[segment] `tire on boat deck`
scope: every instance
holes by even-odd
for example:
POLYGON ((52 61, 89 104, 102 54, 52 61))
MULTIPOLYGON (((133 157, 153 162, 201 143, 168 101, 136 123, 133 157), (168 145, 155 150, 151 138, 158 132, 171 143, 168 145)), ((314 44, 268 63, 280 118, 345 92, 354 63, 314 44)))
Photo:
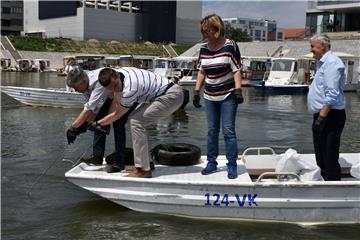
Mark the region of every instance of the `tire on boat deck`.
POLYGON ((185 143, 171 143, 167 144, 161 144, 154 147, 151 151, 151 156, 155 163, 163 165, 176 166, 186 166, 198 164, 200 161, 201 156, 201 152, 200 148, 194 145, 185 143))

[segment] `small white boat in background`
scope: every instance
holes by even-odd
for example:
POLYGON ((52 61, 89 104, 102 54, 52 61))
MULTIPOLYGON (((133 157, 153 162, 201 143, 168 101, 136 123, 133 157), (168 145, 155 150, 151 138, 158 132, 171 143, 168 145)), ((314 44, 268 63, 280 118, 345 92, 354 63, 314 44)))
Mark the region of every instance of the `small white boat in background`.
POLYGON ((242 82, 242 86, 250 86, 255 84, 259 84, 262 81, 266 81, 268 76, 269 75, 267 75, 270 70, 271 66, 271 57, 260 57, 242 56, 241 59, 241 64, 242 82))
POLYGON ((310 84, 298 75, 303 75, 298 72, 298 60, 294 58, 272 58, 271 68, 267 80, 259 84, 252 85, 255 89, 260 90, 271 92, 282 93, 297 93, 306 92, 310 84))
POLYGON ((46 59, 34 59, 34 65, 37 72, 54 72, 58 71, 56 69, 52 69, 50 66, 50 60, 46 59))
POLYGON ((195 86, 197 79, 198 71, 197 66, 197 62, 198 58, 196 57, 174 57, 176 58, 172 58, 176 61, 176 69, 180 72, 179 81, 179 85, 184 86, 195 86))
MULTIPOLYGON (((357 76, 359 76, 359 74, 356 70, 360 68, 360 59, 359 57, 352 54, 341 52, 333 52, 333 54, 339 57, 343 62, 345 66, 346 76, 345 84, 344 89, 345 92, 356 92, 359 87, 359 82, 357 76)), ((310 59, 314 61, 316 60, 313 57, 313 53, 308 53, 310 54, 303 55, 304 59, 310 59)))
POLYGON ((150 71, 154 72, 154 62, 156 57, 155 56, 141 55, 133 55, 133 57, 132 66, 138 68, 144 69, 150 71))
POLYGON ((131 55, 120 55, 118 56, 105 56, 104 58, 105 66, 110 67, 130 67, 132 64, 133 56, 131 55))
POLYGON ((11 59, 7 58, 1 58, 1 71, 11 71, 11 59))
MULTIPOLYGON (((276 154, 258 155, 247 155, 243 155, 238 161, 238 179, 227 179, 226 156, 218 156, 218 171, 210 175, 201 175, 200 171, 206 164, 206 156, 201 157, 201 163, 196 165, 175 167, 171 166, 156 165, 152 178, 134 178, 124 177, 128 174, 124 172, 108 174, 105 170, 105 166, 91 166, 81 163, 64 174, 69 181, 85 189, 111 201, 136 211, 191 217, 211 219, 227 219, 251 221, 272 221, 287 222, 305 225, 312 224, 337 223, 360 223, 360 180, 353 178, 343 178, 343 181, 305 181, 295 173, 289 172, 274 172, 278 159, 276 154)), ((360 153, 339 154, 343 173, 348 173, 351 166, 360 162, 360 153)), ((314 154, 301 154, 301 158, 314 163, 315 159, 314 154)))
POLYGON ((17 64, 16 67, 17 71, 24 72, 37 72, 37 71, 34 60, 32 59, 20 59, 16 60, 17 64))
POLYGON ((1 92, 7 95, 24 104, 32 106, 60 107, 67 108, 82 108, 84 103, 84 99, 82 93, 73 92, 69 92, 64 89, 49 89, 31 88, 23 87, 5 86, 1 86, 1 92))
POLYGON ((176 64, 177 64, 175 60, 171 58, 155 58, 154 60, 155 64, 154 69, 154 73, 163 77, 170 78, 176 77, 179 78, 182 72, 176 69, 176 64))

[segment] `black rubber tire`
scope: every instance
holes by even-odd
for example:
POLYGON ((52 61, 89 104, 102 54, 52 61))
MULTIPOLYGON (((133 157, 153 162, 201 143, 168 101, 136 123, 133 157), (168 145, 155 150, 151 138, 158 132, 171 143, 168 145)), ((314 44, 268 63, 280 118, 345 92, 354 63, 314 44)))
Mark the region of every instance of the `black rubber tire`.
POLYGON ((158 145, 151 150, 151 155, 153 159, 157 164, 173 166, 186 166, 198 164, 200 161, 201 156, 201 152, 200 148, 194 145, 185 143, 172 143, 168 144, 162 144, 158 145))

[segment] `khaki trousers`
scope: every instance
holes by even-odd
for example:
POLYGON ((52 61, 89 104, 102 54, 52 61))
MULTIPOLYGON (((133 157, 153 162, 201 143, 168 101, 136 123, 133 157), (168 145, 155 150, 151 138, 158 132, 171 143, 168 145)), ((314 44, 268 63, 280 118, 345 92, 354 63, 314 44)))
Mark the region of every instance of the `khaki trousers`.
POLYGON ((134 155, 134 163, 135 167, 140 168, 145 171, 150 170, 150 156, 147 136, 146 131, 146 127, 154 123, 159 119, 167 117, 177 110, 182 104, 184 98, 182 89, 179 85, 175 84, 170 88, 162 95, 156 98, 153 102, 147 103, 141 103, 134 111, 129 117, 130 121, 130 126, 133 145, 134 155))

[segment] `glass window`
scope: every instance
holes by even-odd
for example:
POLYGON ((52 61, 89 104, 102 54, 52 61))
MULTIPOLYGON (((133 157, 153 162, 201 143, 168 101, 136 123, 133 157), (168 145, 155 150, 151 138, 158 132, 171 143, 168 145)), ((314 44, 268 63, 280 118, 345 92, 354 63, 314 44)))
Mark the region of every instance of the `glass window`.
POLYGON ((157 60, 156 63, 155 68, 165 68, 166 66, 166 60, 157 60))
POLYGON ((293 61, 289 60, 275 60, 272 65, 272 71, 291 71, 291 69, 293 61))
POLYGON ((9 14, 11 13, 11 9, 7 7, 2 7, 1 10, 2 13, 9 14))
POLYGON ((255 40, 260 40, 261 38, 261 30, 255 30, 255 40))

